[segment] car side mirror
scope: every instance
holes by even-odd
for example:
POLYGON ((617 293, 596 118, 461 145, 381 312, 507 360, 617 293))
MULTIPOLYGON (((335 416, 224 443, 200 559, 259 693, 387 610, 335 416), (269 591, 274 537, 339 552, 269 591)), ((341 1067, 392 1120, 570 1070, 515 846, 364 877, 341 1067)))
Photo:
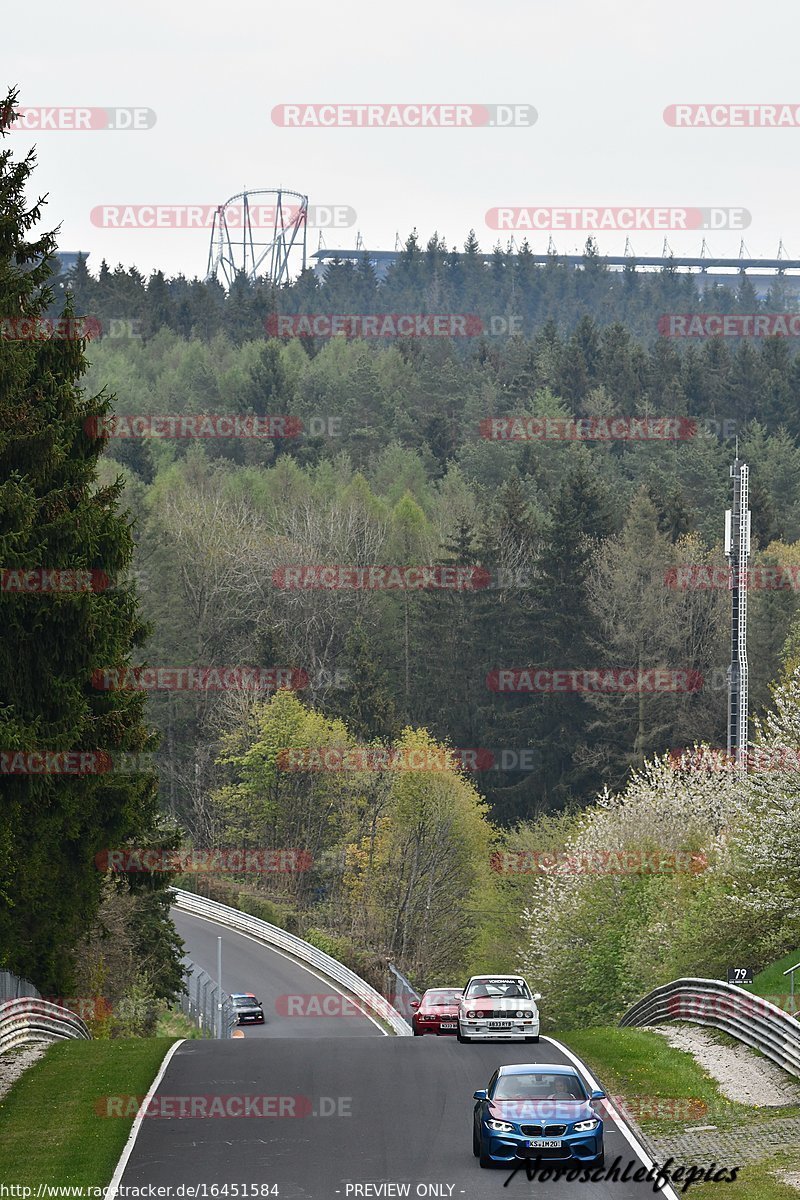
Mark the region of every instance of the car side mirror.
POLYGON ((534 992, 533 997, 534 1001, 538 1001, 542 999, 542 994, 538 992, 534 992))
POLYGON ((600 1089, 596 1089, 591 1092, 590 1099, 593 1101, 598 1100, 602 1100, 606 1099, 606 1094, 604 1090, 600 1089))
POLYGON ((473 1099, 477 1101, 482 1101, 487 1099, 487 1090, 476 1090, 473 1095, 473 1099))
POLYGON ((410 1009, 415 1011, 419 1009, 420 1005, 420 1000, 416 999, 411 999, 409 1003, 410 1009))

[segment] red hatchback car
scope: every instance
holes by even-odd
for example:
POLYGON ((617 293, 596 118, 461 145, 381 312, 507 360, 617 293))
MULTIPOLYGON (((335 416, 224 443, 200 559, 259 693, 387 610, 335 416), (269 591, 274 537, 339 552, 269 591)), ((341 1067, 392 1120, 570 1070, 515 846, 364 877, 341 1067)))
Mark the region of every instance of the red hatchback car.
POLYGON ((459 988, 431 988, 424 993, 412 1018, 412 1027, 414 1036, 420 1036, 428 1033, 438 1035, 442 1034, 456 1036, 458 1028, 458 1009, 463 990, 459 988))

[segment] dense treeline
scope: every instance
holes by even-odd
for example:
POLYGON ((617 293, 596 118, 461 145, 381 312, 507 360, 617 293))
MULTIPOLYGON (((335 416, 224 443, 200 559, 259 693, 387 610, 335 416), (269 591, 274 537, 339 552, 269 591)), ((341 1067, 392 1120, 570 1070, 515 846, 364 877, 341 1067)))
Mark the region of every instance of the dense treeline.
POLYGON ((659 272, 609 269, 600 259, 595 241, 588 239, 580 270, 553 254, 544 266, 535 263, 527 240, 517 249, 496 247, 487 263, 472 231, 461 250, 450 249, 435 233, 423 247, 414 231, 395 262, 380 277, 366 253, 360 261, 333 259, 318 273, 308 268, 287 285, 275 289, 266 279, 251 284, 241 276, 227 292, 219 282, 166 276, 157 271, 147 280, 137 269, 111 268, 103 261, 95 278, 81 260, 69 278, 78 310, 101 319, 107 329, 110 322, 138 322, 137 330, 147 338, 165 327, 183 336, 207 340, 222 332, 237 344, 263 335, 268 314, 328 313, 345 314, 404 313, 460 313, 479 318, 487 333, 515 330, 528 337, 550 323, 569 333, 587 316, 603 327, 620 322, 638 339, 651 343, 657 339, 659 318, 665 314, 701 312, 758 313, 796 311, 796 293, 778 276, 763 301, 758 299, 751 280, 743 272, 726 284, 708 284, 704 278, 668 268, 659 272))
MULTIPOLYGON (((639 411, 713 413, 720 427, 730 409, 751 418, 763 408, 762 384, 732 386, 749 352, 757 379, 772 378, 776 414, 791 419, 794 360, 785 354, 781 387, 767 364, 782 348, 728 350, 718 345, 682 359, 661 344, 646 352, 619 326, 600 332, 587 320, 577 332, 596 350, 579 400, 563 398, 568 383, 547 363, 575 363, 574 338, 504 343, 491 359, 461 360, 448 345, 381 348, 338 339, 311 355, 297 342, 234 345, 220 334, 207 344, 163 331, 147 342, 107 340, 90 347, 92 385, 110 384, 118 415, 239 412, 296 414, 309 427, 316 416, 334 435, 290 438, 109 439, 108 479, 125 467, 128 501, 137 518, 137 544, 145 607, 155 629, 145 657, 152 664, 238 663, 291 666, 309 671, 311 700, 370 738, 390 737, 404 722, 424 727, 456 747, 497 750, 497 765, 481 773, 480 783, 501 822, 588 799, 601 783, 616 787, 643 757, 699 736, 714 743, 725 739, 726 591, 666 588, 667 572, 683 563, 723 562, 720 545, 733 445, 701 422, 696 436, 679 441, 626 443, 495 442, 481 438, 479 422, 488 411, 575 415, 639 411), (700 671, 707 685, 697 694, 635 698, 499 695, 486 686, 490 671, 535 664, 553 667, 659 666, 700 671), (443 563, 485 568, 492 585, 473 593, 291 592, 275 583, 274 571, 291 564, 443 563), (637 380, 662 378, 649 389, 661 405, 644 404, 637 380), (532 364, 524 386, 518 363, 532 364)), ((209 833, 202 810, 215 779, 214 757, 227 699, 153 696, 151 710, 164 735, 161 756, 171 811, 197 835, 209 833)), ((754 546, 765 562, 792 562, 800 532, 800 452, 789 430, 741 417, 739 450, 751 467, 754 546)), ((796 603, 793 590, 752 595, 753 702, 763 707, 796 603)))

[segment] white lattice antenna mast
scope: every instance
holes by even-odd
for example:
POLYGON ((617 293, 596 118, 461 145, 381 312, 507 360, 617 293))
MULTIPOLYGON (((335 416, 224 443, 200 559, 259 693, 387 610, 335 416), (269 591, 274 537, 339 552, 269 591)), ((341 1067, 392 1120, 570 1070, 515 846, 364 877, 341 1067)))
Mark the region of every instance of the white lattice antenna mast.
POLYGON ((748 741, 749 678, 747 652, 747 596, 749 577, 750 536, 751 516, 749 508, 749 468, 739 460, 737 443, 737 455, 730 472, 733 482, 733 507, 725 513, 725 552, 731 568, 731 660, 728 672, 728 727, 727 746, 728 752, 741 767, 746 764, 748 741))

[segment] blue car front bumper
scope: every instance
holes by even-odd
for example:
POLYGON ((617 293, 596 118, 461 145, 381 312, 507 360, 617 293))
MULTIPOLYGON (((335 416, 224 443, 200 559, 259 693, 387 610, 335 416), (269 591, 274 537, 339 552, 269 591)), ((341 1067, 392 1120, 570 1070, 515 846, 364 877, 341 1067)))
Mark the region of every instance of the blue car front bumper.
POLYGON ((603 1137, 602 1126, 589 1133, 567 1133, 556 1139, 562 1143, 560 1147, 548 1148, 537 1145, 537 1139, 515 1132, 496 1133, 488 1131, 484 1125, 481 1132, 483 1147, 493 1162, 506 1163, 519 1159, 532 1159, 539 1158, 543 1161, 591 1163, 603 1154, 603 1137))

